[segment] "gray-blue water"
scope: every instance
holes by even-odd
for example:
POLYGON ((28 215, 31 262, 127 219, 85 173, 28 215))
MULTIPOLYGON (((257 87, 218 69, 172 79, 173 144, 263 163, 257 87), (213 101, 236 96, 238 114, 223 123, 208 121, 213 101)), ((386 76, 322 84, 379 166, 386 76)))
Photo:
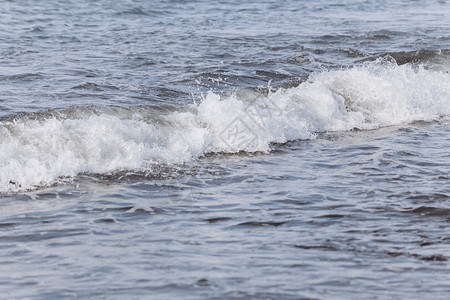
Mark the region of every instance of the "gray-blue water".
POLYGON ((450 295, 450 3, 446 1, 198 1, 0 1, 0 299, 340 299, 447 299, 450 295))

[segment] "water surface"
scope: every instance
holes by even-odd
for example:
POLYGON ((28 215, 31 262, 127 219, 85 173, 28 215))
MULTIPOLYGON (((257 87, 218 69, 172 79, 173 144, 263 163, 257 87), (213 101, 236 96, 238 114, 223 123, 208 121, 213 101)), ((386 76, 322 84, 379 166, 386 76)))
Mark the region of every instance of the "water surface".
POLYGON ((86 298, 113 299, 277 299, 422 298, 445 299, 449 296, 450 148, 449 2, 445 1, 295 1, 279 2, 137 1, 128 0, 113 4, 108 1, 4 1, 0 10, 0 294, 13 299, 86 298))

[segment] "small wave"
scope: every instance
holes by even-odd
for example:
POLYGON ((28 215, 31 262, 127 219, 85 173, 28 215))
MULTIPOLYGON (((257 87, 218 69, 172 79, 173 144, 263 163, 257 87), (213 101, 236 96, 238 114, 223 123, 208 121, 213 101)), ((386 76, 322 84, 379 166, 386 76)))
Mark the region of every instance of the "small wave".
POLYGON ((399 66, 384 59, 347 69, 313 74, 308 80, 295 87, 267 91, 263 93, 253 90, 242 90, 231 95, 223 96, 210 92, 197 103, 179 109, 129 108, 72 107, 65 110, 41 112, 0 122, 0 193, 26 190, 55 184, 62 178, 70 178, 82 173, 105 174, 127 170, 151 170, 152 166, 160 164, 172 165, 190 161, 210 153, 269 152, 273 144, 295 140, 315 138, 316 133, 357 129, 369 129, 421 120, 431 121, 450 114, 450 75, 444 72, 429 70, 407 64, 399 66))
POLYGON ((395 59, 398 64, 412 63, 423 62, 431 59, 443 54, 450 54, 450 51, 432 50, 421 50, 417 51, 397 52, 386 53, 388 55, 395 59))
POLYGON ((424 50, 411 51, 389 52, 382 53, 375 55, 375 59, 373 56, 362 60, 359 62, 365 61, 384 58, 389 58, 396 62, 396 63, 400 65, 407 64, 412 64, 425 63, 430 64, 434 67, 438 67, 443 64, 446 59, 447 61, 450 54, 450 50, 446 49, 442 50, 432 50, 422 49, 424 50))
POLYGON ((4 75, 0 75, 0 81, 31 81, 41 79, 44 77, 42 74, 38 73, 22 73, 20 74, 4 75))

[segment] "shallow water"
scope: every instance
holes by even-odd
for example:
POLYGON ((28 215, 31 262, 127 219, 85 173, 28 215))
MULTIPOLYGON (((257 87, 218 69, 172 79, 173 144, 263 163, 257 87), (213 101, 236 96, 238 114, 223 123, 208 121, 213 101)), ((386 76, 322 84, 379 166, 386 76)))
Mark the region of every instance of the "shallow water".
POLYGON ((110 178, 103 176, 80 176, 74 184, 62 185, 26 194, 6 196, 2 201, 2 289, 4 294, 20 297, 88 297, 125 298, 129 296, 165 298, 310 298, 391 297, 411 296, 418 299, 432 295, 443 300, 449 289, 447 224, 450 220, 449 199, 449 123, 420 123, 371 131, 330 134, 311 141, 292 142, 269 154, 208 156, 176 173, 166 169, 159 172, 173 178, 152 178, 137 174, 128 174, 121 178, 110 178))
POLYGON ((3 2, 0 15, 0 294, 7 298, 192 299, 277 299, 422 298, 446 299, 450 291, 449 247, 450 197, 450 142, 449 7, 448 1, 348 1, 343 4, 332 1, 252 2, 129 1, 119 3, 79 1, 3 2))

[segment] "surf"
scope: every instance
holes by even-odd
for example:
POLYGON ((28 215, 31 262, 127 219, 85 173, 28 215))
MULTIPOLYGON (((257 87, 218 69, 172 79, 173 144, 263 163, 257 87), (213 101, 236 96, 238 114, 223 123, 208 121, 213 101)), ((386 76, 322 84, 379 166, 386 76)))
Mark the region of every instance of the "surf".
POLYGON ((193 103, 177 109, 160 109, 152 107, 72 107, 11 117, 0 122, 0 193, 24 191, 53 185, 82 173, 108 173, 126 170, 145 170, 159 164, 173 165, 191 161, 211 153, 270 152, 273 144, 302 139, 314 139, 318 133, 359 129, 366 130, 418 121, 431 121, 450 116, 450 76, 447 71, 408 64, 398 65, 388 59, 379 59, 348 68, 314 73, 304 82, 293 88, 266 89, 264 93, 253 89, 245 89, 226 94, 209 92, 193 103))

